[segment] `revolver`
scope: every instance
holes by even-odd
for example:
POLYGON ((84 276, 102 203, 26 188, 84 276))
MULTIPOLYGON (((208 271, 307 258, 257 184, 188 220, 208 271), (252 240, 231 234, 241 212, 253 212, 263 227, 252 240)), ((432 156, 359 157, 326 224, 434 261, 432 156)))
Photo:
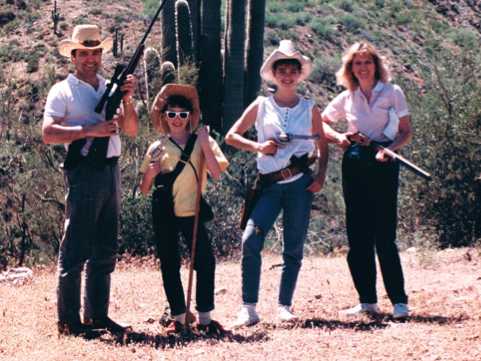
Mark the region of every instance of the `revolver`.
POLYGON ((288 143, 295 139, 301 139, 305 140, 312 139, 319 139, 319 135, 296 135, 291 133, 287 133, 281 132, 278 137, 278 141, 281 143, 288 143))
POLYGON ((153 163, 160 162, 161 158, 165 151, 164 151, 163 147, 167 141, 170 138, 170 134, 166 134, 157 147, 152 151, 151 155, 151 159, 150 163, 153 163))

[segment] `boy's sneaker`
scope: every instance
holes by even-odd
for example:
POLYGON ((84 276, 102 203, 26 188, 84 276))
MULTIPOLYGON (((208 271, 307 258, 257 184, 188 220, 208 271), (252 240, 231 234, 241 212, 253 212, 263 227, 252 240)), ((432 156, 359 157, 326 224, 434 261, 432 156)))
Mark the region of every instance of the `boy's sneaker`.
POLYGON ((377 314, 378 310, 377 303, 360 303, 354 307, 340 312, 341 314, 350 315, 354 315, 373 314, 377 314))
POLYGON ((165 332, 168 334, 178 334, 182 333, 184 326, 185 325, 178 321, 171 321, 171 322, 166 329, 165 327, 165 332))
POLYGON ((288 321, 286 322, 298 320, 300 318, 292 312, 290 308, 290 306, 283 305, 279 305, 277 309, 278 318, 282 320, 283 321, 288 321))
POLYGON ((409 317, 409 313, 408 308, 406 303, 397 303, 395 304, 394 305, 393 318, 396 319, 408 318, 409 317))
POLYGON ((248 326, 253 325, 259 322, 260 322, 260 318, 257 313, 255 309, 255 307, 243 306, 238 316, 238 318, 235 323, 231 325, 230 329, 239 328, 244 326, 248 326))

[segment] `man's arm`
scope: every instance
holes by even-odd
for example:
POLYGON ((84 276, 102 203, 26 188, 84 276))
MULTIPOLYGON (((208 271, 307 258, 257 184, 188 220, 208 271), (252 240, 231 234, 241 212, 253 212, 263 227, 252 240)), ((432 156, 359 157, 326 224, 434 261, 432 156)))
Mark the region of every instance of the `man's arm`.
POLYGON ((49 144, 54 143, 70 143, 76 140, 88 137, 104 137, 118 134, 118 129, 115 121, 114 120, 106 122, 99 122, 95 124, 71 126, 64 124, 64 117, 44 116, 42 127, 42 138, 44 142, 49 144))
POLYGON ((124 114, 116 119, 120 127, 127 135, 132 136, 136 135, 138 128, 138 116, 132 102, 132 96, 135 90, 135 77, 132 75, 128 75, 124 83, 121 87, 121 91, 126 91, 126 93, 122 99, 124 106, 124 114))

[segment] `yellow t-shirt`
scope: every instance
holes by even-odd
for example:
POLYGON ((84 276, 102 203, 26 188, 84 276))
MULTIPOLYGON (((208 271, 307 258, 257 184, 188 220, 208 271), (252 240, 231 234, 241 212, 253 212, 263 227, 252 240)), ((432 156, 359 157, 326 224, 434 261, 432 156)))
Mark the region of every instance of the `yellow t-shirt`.
MULTIPOLYGON (((179 217, 195 216, 195 205, 197 186, 197 180, 191 165, 187 163, 182 171, 176 179, 173 186, 173 194, 175 215, 179 217)), ((167 173, 174 170, 181 156, 181 150, 170 141, 167 141, 164 147, 165 151, 160 161, 162 172, 167 173)), ((220 165, 221 171, 225 170, 229 164, 221 149, 213 138, 209 137, 210 148, 213 150, 214 154, 220 165)), ((141 174, 148 172, 152 151, 159 145, 160 141, 157 141, 150 145, 140 170, 141 174)), ((191 162, 199 173, 198 169, 200 161, 201 147, 197 139, 190 157, 191 162)), ((207 164, 204 162, 204 169, 202 173, 203 177, 203 185, 202 192, 205 192, 207 176, 207 164)), ((180 145, 183 150, 186 145, 180 145)))

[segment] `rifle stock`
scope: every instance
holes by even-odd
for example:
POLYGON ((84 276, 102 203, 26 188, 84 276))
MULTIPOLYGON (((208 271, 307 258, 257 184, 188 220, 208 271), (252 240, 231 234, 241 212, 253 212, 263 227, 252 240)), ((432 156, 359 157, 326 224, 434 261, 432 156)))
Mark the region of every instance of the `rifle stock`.
POLYGON ((423 178, 428 181, 432 179, 431 174, 427 172, 419 167, 415 165, 405 158, 391 150, 386 148, 375 141, 370 139, 359 132, 355 134, 348 137, 351 143, 355 143, 364 146, 369 146, 377 150, 383 149, 384 154, 408 169, 417 175, 421 176, 423 178))

